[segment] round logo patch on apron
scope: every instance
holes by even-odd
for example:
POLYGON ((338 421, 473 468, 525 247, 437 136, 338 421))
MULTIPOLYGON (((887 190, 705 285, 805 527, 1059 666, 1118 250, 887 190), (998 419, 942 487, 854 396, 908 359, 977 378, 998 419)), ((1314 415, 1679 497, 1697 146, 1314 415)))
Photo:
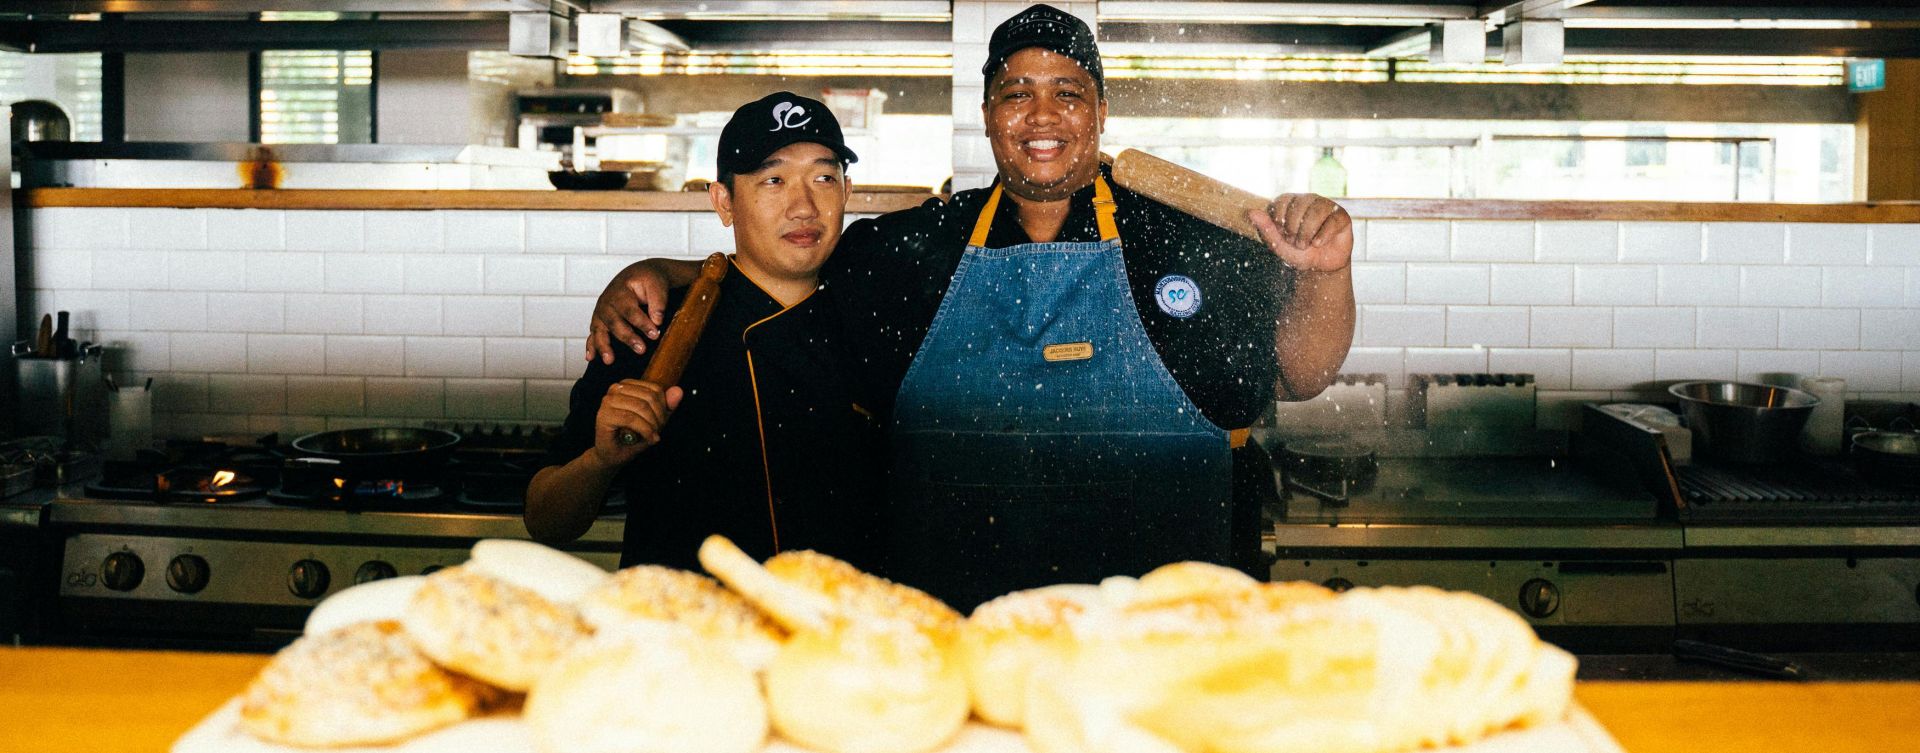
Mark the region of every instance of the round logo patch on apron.
POLYGON ((1202 303, 1202 295, 1198 286, 1191 278, 1181 275, 1168 275, 1159 280, 1155 289, 1155 299, 1159 307, 1164 313, 1177 318, 1187 318, 1197 313, 1202 303))

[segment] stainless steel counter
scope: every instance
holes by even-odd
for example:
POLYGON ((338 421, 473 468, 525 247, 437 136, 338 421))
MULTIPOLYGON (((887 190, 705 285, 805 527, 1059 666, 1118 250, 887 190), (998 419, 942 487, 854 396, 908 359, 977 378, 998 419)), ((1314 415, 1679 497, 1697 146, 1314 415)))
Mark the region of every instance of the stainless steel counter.
MULTIPOLYGON (((48 515, 48 523, 60 526, 112 526, 118 528, 143 528, 272 534, 312 534, 336 536, 475 539, 482 538, 524 538, 528 537, 520 514, 457 512, 348 512, 290 507, 263 501, 209 506, 184 503, 163 505, 127 503, 83 498, 78 493, 63 494, 48 515)), ((620 517, 601 517, 578 541, 588 544, 618 545, 622 539, 625 521, 620 517)))

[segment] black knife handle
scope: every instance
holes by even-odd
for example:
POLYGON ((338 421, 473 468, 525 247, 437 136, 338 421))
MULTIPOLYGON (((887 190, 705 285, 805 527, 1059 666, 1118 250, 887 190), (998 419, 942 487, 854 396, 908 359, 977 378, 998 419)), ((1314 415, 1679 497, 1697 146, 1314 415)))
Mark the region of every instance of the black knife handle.
POLYGON ((1782 679, 1799 680, 1805 677, 1803 670, 1799 665, 1793 662, 1764 655, 1697 641, 1682 639, 1674 641, 1673 652, 1677 659, 1697 661, 1753 674, 1782 679))

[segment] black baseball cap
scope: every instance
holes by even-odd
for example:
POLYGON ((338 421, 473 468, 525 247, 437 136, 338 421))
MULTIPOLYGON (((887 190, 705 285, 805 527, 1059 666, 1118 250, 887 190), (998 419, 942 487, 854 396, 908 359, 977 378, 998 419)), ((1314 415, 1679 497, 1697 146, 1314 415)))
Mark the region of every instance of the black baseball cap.
POLYGON ((1044 4, 1035 4, 997 26, 990 37, 987 61, 981 70, 988 84, 1015 52, 1032 47, 1041 47, 1065 56, 1075 61, 1091 75, 1100 91, 1104 94, 1104 73, 1096 40, 1090 28, 1078 17, 1044 4))
POLYGON ((739 107, 721 132, 716 161, 719 175, 741 174, 754 172, 775 152, 794 143, 809 142, 828 147, 847 163, 857 162, 857 156, 845 143, 840 125, 825 103, 784 90, 739 107))

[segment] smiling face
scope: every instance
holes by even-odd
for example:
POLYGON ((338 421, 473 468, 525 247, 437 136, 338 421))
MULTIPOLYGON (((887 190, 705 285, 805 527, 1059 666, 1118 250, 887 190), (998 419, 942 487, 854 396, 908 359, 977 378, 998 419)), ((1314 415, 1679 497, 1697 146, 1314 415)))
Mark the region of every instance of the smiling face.
POLYGON ((1003 185, 1021 199, 1044 202, 1064 200, 1093 181, 1098 173, 1099 135, 1103 132, 1107 106, 1090 74, 1072 59, 1039 46, 1014 52, 988 86, 983 109, 988 136, 1003 185))
POLYGON ((729 185, 717 181, 710 186, 710 198, 723 223, 733 228, 737 255, 735 261, 753 277, 770 280, 811 279, 831 253, 841 233, 844 209, 850 193, 839 156, 823 145, 802 142, 791 144, 773 153, 756 171, 734 175, 729 185))

